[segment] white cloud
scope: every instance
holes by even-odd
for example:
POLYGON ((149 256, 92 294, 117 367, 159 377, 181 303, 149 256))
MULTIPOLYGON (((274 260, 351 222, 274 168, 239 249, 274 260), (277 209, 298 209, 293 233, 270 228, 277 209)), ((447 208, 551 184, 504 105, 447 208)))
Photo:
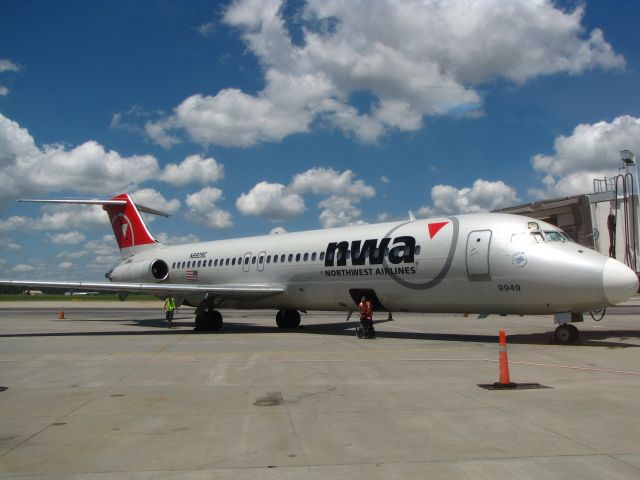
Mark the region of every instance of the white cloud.
POLYGON ((160 176, 161 180, 176 186, 183 186, 190 183, 197 183, 204 184, 217 182, 224 177, 224 165, 218 164, 213 157, 204 158, 200 155, 190 155, 183 160, 180 164, 170 164, 166 165, 160 176))
POLYGON ((290 192, 284 185, 275 183, 270 183, 263 181, 254 186, 248 193, 243 193, 236 201, 236 206, 243 215, 255 215, 264 216, 274 220, 280 220, 289 218, 293 218, 302 214, 305 210, 305 206, 304 201, 300 195, 290 192))
POLYGON ((206 38, 207 37, 211 35, 215 30, 215 26, 214 22, 207 22, 196 27, 196 31, 202 36, 206 38))
POLYGON ((375 197, 375 189, 361 180, 355 180, 355 174, 350 170, 339 172, 330 168, 312 168, 300 174, 295 175, 290 185, 291 190, 302 194, 329 195, 331 196, 318 204, 322 211, 319 216, 320 222, 325 228, 363 223, 359 218, 362 213, 355 205, 363 199, 375 197))
POLYGON ((221 190, 213 187, 205 187, 199 191, 189 195, 186 198, 186 203, 189 209, 187 216, 192 220, 203 225, 218 229, 227 228, 233 226, 232 218, 230 213, 215 206, 215 203, 223 198, 223 194, 221 190))
POLYGON ((339 172, 330 168, 324 168, 320 167, 310 169, 300 174, 295 175, 290 185, 290 189, 295 192, 303 194, 328 195, 333 194, 361 198, 370 198, 375 196, 375 190, 372 186, 367 185, 361 180, 354 180, 354 173, 350 170, 339 172))
POLYGON ((0 237, 0 248, 8 250, 12 250, 14 251, 21 250, 22 248, 19 244, 15 243, 11 238, 7 237, 0 237))
POLYGON ((32 265, 21 263, 12 268, 12 271, 16 273, 25 273, 34 271, 36 269, 32 265))
POLYGON ((70 149, 60 145, 49 145, 39 148, 27 130, 21 127, 15 122, 0 114, 0 177, 13 180, 4 184, 0 192, 0 208, 8 201, 20 196, 58 191, 70 191, 80 193, 93 193, 110 194, 155 177, 158 170, 157 160, 149 155, 123 157, 115 151, 108 151, 101 145, 94 141, 89 141, 70 149))
POLYGON ((554 153, 550 155, 539 154, 532 157, 531 162, 534 169, 543 175, 544 191, 532 191, 540 196, 560 196, 592 192, 593 188, 593 179, 615 175, 622 165, 619 151, 627 149, 640 155, 640 118, 625 115, 616 118, 611 122, 602 121, 592 124, 581 124, 575 127, 571 135, 557 137, 554 142, 554 153))
POLYGON ((329 228, 350 225, 359 225, 367 223, 359 219, 363 212, 353 204, 354 200, 346 197, 337 196, 333 195, 319 203, 319 207, 323 209, 319 216, 321 224, 325 228, 329 228))
POLYGON ((162 244, 167 245, 179 245, 187 243, 192 243, 201 242, 198 236, 192 234, 180 235, 171 235, 165 232, 158 232, 155 236, 162 244))
POLYGON ((0 59, 0 73, 7 72, 16 72, 20 70, 21 68, 13 62, 11 60, 5 59, 0 59))
POLYGON ((168 214, 175 214, 180 208, 180 201, 176 199, 167 200, 161 193, 151 188, 139 189, 132 194, 136 202, 144 206, 164 212, 168 214))
POLYGON ((0 86, 0 96, 4 96, 8 95, 9 91, 8 87, 0 86))
POLYGON ((58 268, 64 269, 66 270, 70 269, 74 267, 74 265, 72 262, 68 261, 64 261, 59 264, 58 263, 58 268))
POLYGON ((85 235, 77 231, 71 231, 63 233, 55 234, 49 234, 47 235, 51 242, 55 244, 61 244, 76 245, 82 242, 86 239, 85 235))
POLYGON ((223 23, 238 29, 249 51, 255 55, 264 71, 265 88, 254 96, 231 87, 210 96, 192 95, 177 106, 172 115, 146 124, 148 137, 167 148, 180 140, 171 131, 183 130, 197 143, 247 147, 263 141, 279 141, 290 134, 308 132, 315 124, 337 128, 363 142, 375 142, 389 130, 414 131, 421 128, 424 116, 465 115, 474 118, 481 114, 481 96, 474 87, 498 77, 519 85, 538 76, 561 73, 576 74, 597 68, 609 70, 624 68, 625 59, 614 52, 598 28, 588 31, 582 23, 585 7, 580 5, 572 11, 556 7, 551 0, 487 0, 483 1, 451 0, 446 2, 410 0, 404 2, 356 0, 345 2, 309 0, 292 21, 303 35, 294 41, 283 15, 283 0, 239 0, 230 4, 224 12, 223 23), (358 111, 350 101, 351 94, 369 92, 373 99, 364 111, 358 111))
POLYGON ((274 227, 274 228, 270 230, 269 234, 272 235, 278 235, 282 234, 287 233, 287 231, 284 227, 278 226, 280 227, 274 227))
POLYGON ((431 191, 432 206, 422 207, 418 212, 418 216, 425 217, 439 215, 445 215, 486 212, 515 204, 519 200, 516 191, 511 187, 501 181, 494 182, 481 179, 477 179, 471 188, 467 187, 459 189, 449 185, 435 185, 431 191))

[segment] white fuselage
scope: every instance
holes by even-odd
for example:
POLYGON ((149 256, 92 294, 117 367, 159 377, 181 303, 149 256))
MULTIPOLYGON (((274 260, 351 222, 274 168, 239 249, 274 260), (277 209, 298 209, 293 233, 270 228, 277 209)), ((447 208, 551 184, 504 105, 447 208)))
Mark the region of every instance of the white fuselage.
MULTIPOLYGON (((611 304, 634 293, 627 290, 638 286, 628 279, 634 273, 618 262, 570 241, 554 226, 527 217, 504 214, 473 214, 431 219, 348 227, 171 246, 156 246, 127 259, 110 273, 113 282, 133 282, 156 281, 160 283, 210 285, 256 285, 282 287, 283 293, 262 298, 219 298, 213 305, 241 308, 263 308, 313 310, 355 310, 359 296, 364 292, 376 299, 380 308, 392 311, 539 314, 559 312, 584 312, 611 304), (159 258, 169 266, 167 275, 159 281, 149 274, 148 263, 159 258)), ((196 306, 202 299, 202 295, 191 295, 181 299, 196 306)))

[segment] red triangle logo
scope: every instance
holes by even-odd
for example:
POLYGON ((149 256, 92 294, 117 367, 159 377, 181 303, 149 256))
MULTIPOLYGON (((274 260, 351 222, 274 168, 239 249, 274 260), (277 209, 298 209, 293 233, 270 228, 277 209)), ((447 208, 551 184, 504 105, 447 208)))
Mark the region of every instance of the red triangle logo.
POLYGON ((430 237, 432 239, 443 227, 449 223, 450 222, 446 221, 444 222, 437 222, 428 224, 428 228, 430 237))

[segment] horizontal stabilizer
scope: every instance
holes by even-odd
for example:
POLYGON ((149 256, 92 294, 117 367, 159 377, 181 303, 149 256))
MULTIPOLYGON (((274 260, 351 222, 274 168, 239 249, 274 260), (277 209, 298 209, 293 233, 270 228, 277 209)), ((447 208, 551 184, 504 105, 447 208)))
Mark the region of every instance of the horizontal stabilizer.
MULTIPOLYGON (((19 199, 18 202, 42 203, 61 204, 85 204, 92 205, 115 206, 123 206, 127 204, 127 200, 121 200, 81 199, 19 199)), ((143 212, 166 217, 170 216, 169 214, 158 210, 147 207, 138 203, 134 203, 138 210, 143 212)))

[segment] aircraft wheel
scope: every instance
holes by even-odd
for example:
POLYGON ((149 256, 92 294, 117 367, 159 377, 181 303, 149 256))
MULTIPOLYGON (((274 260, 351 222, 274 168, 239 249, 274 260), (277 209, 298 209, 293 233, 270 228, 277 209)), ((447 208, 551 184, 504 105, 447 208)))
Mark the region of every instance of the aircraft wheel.
POLYGON ((296 310, 292 310, 282 309, 277 312, 276 318, 276 322, 279 328, 285 328, 289 329, 298 328, 300 324, 300 313, 296 310))
POLYGON ((195 318, 195 331, 219 331, 222 327, 223 322, 222 315, 216 310, 209 310, 198 313, 195 318))
POLYGON ((570 324, 560 324, 556 329, 554 333, 554 337, 557 343, 562 344, 569 344, 573 342, 577 339, 578 331, 576 327, 570 324))
POLYGON ((578 329, 575 325, 571 324, 567 324, 567 325, 571 331, 571 342, 574 343, 579 339, 579 335, 580 333, 578 329))
POLYGON ((217 331, 221 330, 223 324, 223 320, 222 316, 219 311, 215 310, 207 311, 207 330, 213 331, 217 331))

